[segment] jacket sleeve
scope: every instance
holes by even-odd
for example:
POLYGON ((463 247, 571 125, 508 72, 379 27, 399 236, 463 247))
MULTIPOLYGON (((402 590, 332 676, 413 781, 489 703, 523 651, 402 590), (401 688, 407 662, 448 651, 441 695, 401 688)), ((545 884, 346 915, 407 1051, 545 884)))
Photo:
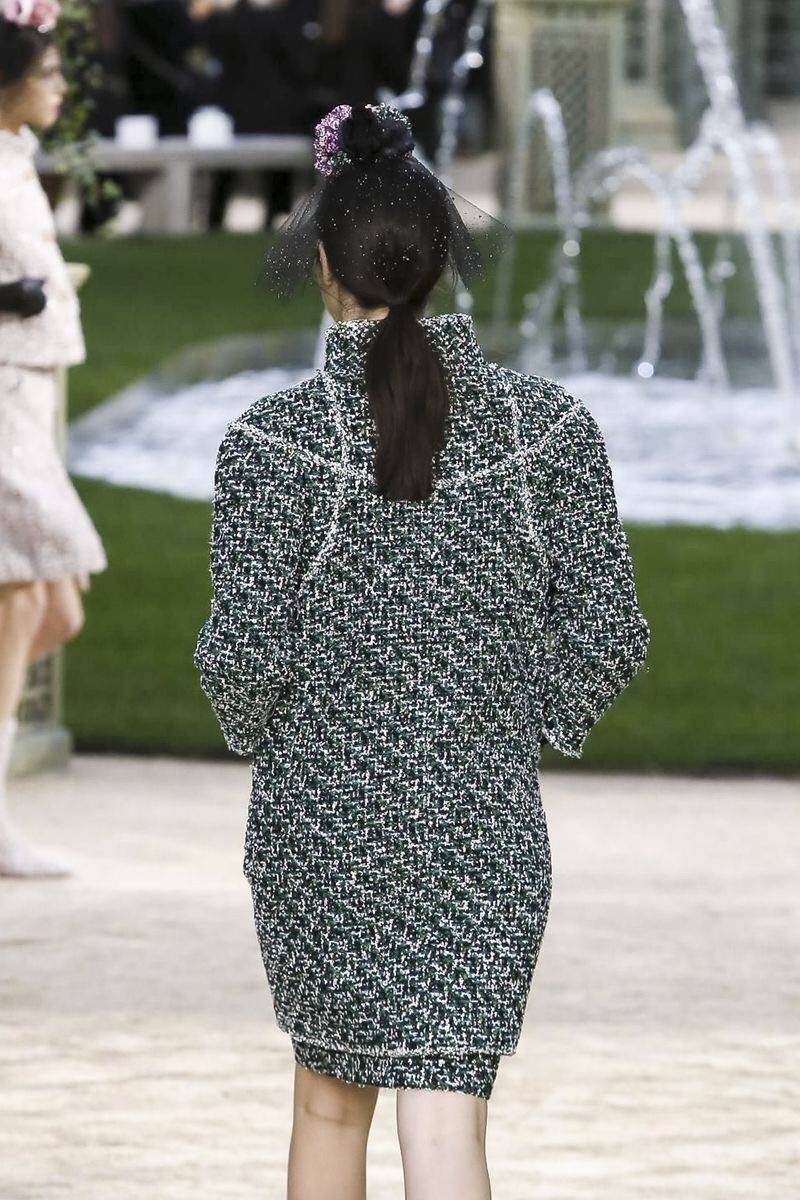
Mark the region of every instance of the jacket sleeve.
POLYGON ((542 735, 551 746, 568 756, 580 757, 589 731, 644 664, 649 644, 650 628, 639 608, 631 554, 618 512, 611 469, 602 433, 587 407, 581 401, 572 401, 573 408, 547 443, 546 459, 549 482, 545 522, 550 581, 548 594, 542 735))
POLYGON ((226 430, 216 460, 210 558, 212 594, 210 615, 200 629, 193 658, 200 675, 200 683, 214 710, 228 748, 241 755, 251 755, 267 734, 267 720, 294 666, 293 649, 295 644, 294 603, 298 593, 298 570, 304 506, 304 490, 297 460, 280 448, 259 439, 258 432, 234 423, 226 430))

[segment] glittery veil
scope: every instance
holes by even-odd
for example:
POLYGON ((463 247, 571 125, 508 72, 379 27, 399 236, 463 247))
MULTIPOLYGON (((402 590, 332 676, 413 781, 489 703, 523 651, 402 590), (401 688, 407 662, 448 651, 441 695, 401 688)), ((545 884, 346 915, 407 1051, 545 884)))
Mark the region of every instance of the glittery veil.
MULTIPOLYGON (((468 288, 484 276, 491 265, 499 258, 511 235, 509 227, 458 193, 434 175, 444 201, 445 220, 432 235, 439 241, 444 263, 440 284, 456 287, 459 281, 468 288)), ((279 298, 286 299, 312 280, 319 238, 317 214, 328 183, 327 176, 319 179, 286 219, 266 252, 257 282, 279 298)), ((392 165, 399 197, 404 186, 414 187, 414 173, 434 174, 425 163, 414 154, 392 165)), ((370 185, 369 169, 362 174, 363 186, 367 190, 370 185)), ((352 219, 343 208, 340 216, 334 213, 334 219, 345 221, 352 219)), ((325 216, 329 224, 332 219, 330 209, 325 216)))

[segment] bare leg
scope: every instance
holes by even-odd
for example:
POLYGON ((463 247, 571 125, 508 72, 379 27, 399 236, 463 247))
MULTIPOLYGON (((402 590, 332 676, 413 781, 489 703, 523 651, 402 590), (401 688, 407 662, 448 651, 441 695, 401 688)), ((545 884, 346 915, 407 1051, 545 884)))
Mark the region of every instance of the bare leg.
POLYGON ((379 1090, 375 1087, 364 1087, 310 1070, 298 1063, 295 1067, 294 1112, 288 1164, 288 1200, 366 1200, 366 1159, 367 1141, 379 1090))
POLYGON ((47 600, 45 613, 28 652, 28 664, 34 663, 56 648, 77 636, 84 624, 84 612, 79 588, 73 576, 69 576, 62 579, 45 582, 47 600))
POLYGON ((44 617, 47 605, 46 587, 43 580, 26 583, 0 585, 0 720, 15 715, 23 689, 29 660, 29 653, 39 627, 44 617))
POLYGON ((82 607, 76 582, 71 576, 57 581, 38 581, 0 585, 0 876, 59 876, 71 873, 71 867, 62 857, 34 846, 27 840, 9 816, 6 780, 11 751, 17 727, 16 713, 24 686, 28 665, 78 632, 83 622, 82 607))
POLYGON ((485 1151, 488 1102, 482 1097, 454 1091, 398 1088, 397 1093, 397 1125, 405 1183, 405 1200, 491 1200, 491 1190, 485 1151))

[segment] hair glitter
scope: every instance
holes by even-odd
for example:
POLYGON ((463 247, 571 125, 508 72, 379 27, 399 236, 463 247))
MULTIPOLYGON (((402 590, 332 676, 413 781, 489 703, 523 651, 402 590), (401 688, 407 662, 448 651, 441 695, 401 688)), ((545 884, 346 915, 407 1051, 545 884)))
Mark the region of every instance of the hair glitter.
MULTIPOLYGON (((340 104, 331 110, 320 120, 315 128, 314 135, 315 168, 322 175, 329 176, 346 166, 352 164, 352 158, 341 146, 340 132, 342 123, 352 115, 352 106, 348 104, 340 104)), ((380 119, 393 118, 402 122, 411 134, 411 123, 404 113, 389 104, 381 103, 364 105, 380 119)), ((410 155, 413 150, 413 145, 405 153, 403 157, 410 155)))

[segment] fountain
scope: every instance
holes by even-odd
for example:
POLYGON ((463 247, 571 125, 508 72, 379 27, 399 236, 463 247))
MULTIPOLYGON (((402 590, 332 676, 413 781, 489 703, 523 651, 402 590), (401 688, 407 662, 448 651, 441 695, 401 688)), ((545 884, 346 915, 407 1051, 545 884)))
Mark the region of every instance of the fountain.
MULTIPOLYGON (((531 94, 510 155, 507 219, 514 230, 496 271, 493 321, 482 338, 491 355, 531 373, 555 375, 591 409, 603 431, 614 470, 620 513, 628 520, 800 529, 800 439, 796 415, 800 384, 800 244, 794 222, 788 170, 777 138, 763 123, 747 126, 713 0, 680 0, 708 90, 709 104, 697 137, 671 172, 659 171, 642 148, 612 145, 591 156, 573 176, 563 115, 553 94, 541 88, 531 94), (648 188, 659 206, 660 224, 653 240, 653 274, 643 297, 643 322, 630 362, 620 371, 621 340, 593 330, 581 309, 581 267, 586 230, 593 224, 592 209, 632 178, 648 188), (758 336, 766 351, 763 377, 742 379, 742 366, 727 335, 726 284, 735 272, 729 234, 720 236, 707 269, 683 210, 721 153, 731 169, 730 203, 740 208, 760 315, 758 336), (544 284, 524 297, 521 321, 512 322, 511 303, 527 157, 536 127, 542 129, 552 169, 558 239, 544 284), (665 306, 674 284, 673 249, 687 281, 699 337, 697 369, 682 363, 680 376, 667 350, 665 306), (766 226, 755 163, 763 159, 782 220, 779 254, 766 226)), ((293 385, 321 364, 325 320, 320 330, 255 340, 227 339, 213 349, 192 350, 71 425, 67 460, 73 472, 198 498, 211 495, 215 452, 227 424, 259 396, 293 385)), ((449 176, 466 76, 478 63, 489 4, 476 4, 443 109, 443 137, 435 168, 449 176)), ((407 91, 392 101, 410 109, 424 101, 424 73, 445 0, 427 0, 407 91)), ((463 311, 471 307, 470 293, 460 287, 455 302, 463 311)))
MULTIPOLYGON (((469 16, 461 52, 455 60, 449 86, 442 102, 442 125, 433 168, 443 181, 450 184, 452 165, 457 147, 458 128, 464 108, 463 94, 470 72, 483 64, 483 47, 492 0, 477 0, 469 16)), ((404 111, 420 108, 426 101, 425 83, 436 34, 439 30, 448 5, 448 0, 426 0, 412 55, 407 88, 400 95, 387 89, 381 89, 380 99, 404 111)))
MULTIPOLYGON (((797 408, 800 397, 800 245, 794 219, 788 171, 778 139, 763 123, 747 127, 727 45, 712 0, 680 0, 708 93, 709 105, 697 137, 672 173, 660 174, 643 150, 632 146, 609 147, 592 156, 572 180, 565 131, 557 100, 548 90, 532 93, 520 126, 510 168, 508 221, 515 230, 519 227, 527 158, 535 126, 541 123, 550 155, 560 239, 551 272, 541 289, 524 297, 526 315, 520 325, 521 359, 529 368, 538 361, 547 361, 557 305, 562 303, 570 366, 586 363, 586 338, 579 308, 577 264, 580 256, 582 231, 591 224, 591 205, 599 199, 610 197, 628 177, 637 179, 652 191, 661 206, 661 226, 655 237, 653 281, 645 296, 646 320, 643 349, 636 368, 641 379, 653 379, 661 356, 664 303, 672 288, 671 247, 674 242, 684 270, 701 333, 702 345, 698 378, 717 388, 729 385, 723 344, 724 286, 734 267, 725 251, 727 239, 721 237, 712 267, 707 275, 690 229, 680 215, 684 203, 703 183, 716 154, 722 152, 730 166, 735 195, 744 215, 744 231, 754 278, 774 385, 784 404, 783 420, 789 445, 800 450, 800 427, 797 408), (761 154, 768 162, 782 218, 782 275, 766 225, 753 160, 761 154)), ((499 337, 508 324, 515 251, 513 240, 498 271, 495 305, 495 333, 499 337)))

